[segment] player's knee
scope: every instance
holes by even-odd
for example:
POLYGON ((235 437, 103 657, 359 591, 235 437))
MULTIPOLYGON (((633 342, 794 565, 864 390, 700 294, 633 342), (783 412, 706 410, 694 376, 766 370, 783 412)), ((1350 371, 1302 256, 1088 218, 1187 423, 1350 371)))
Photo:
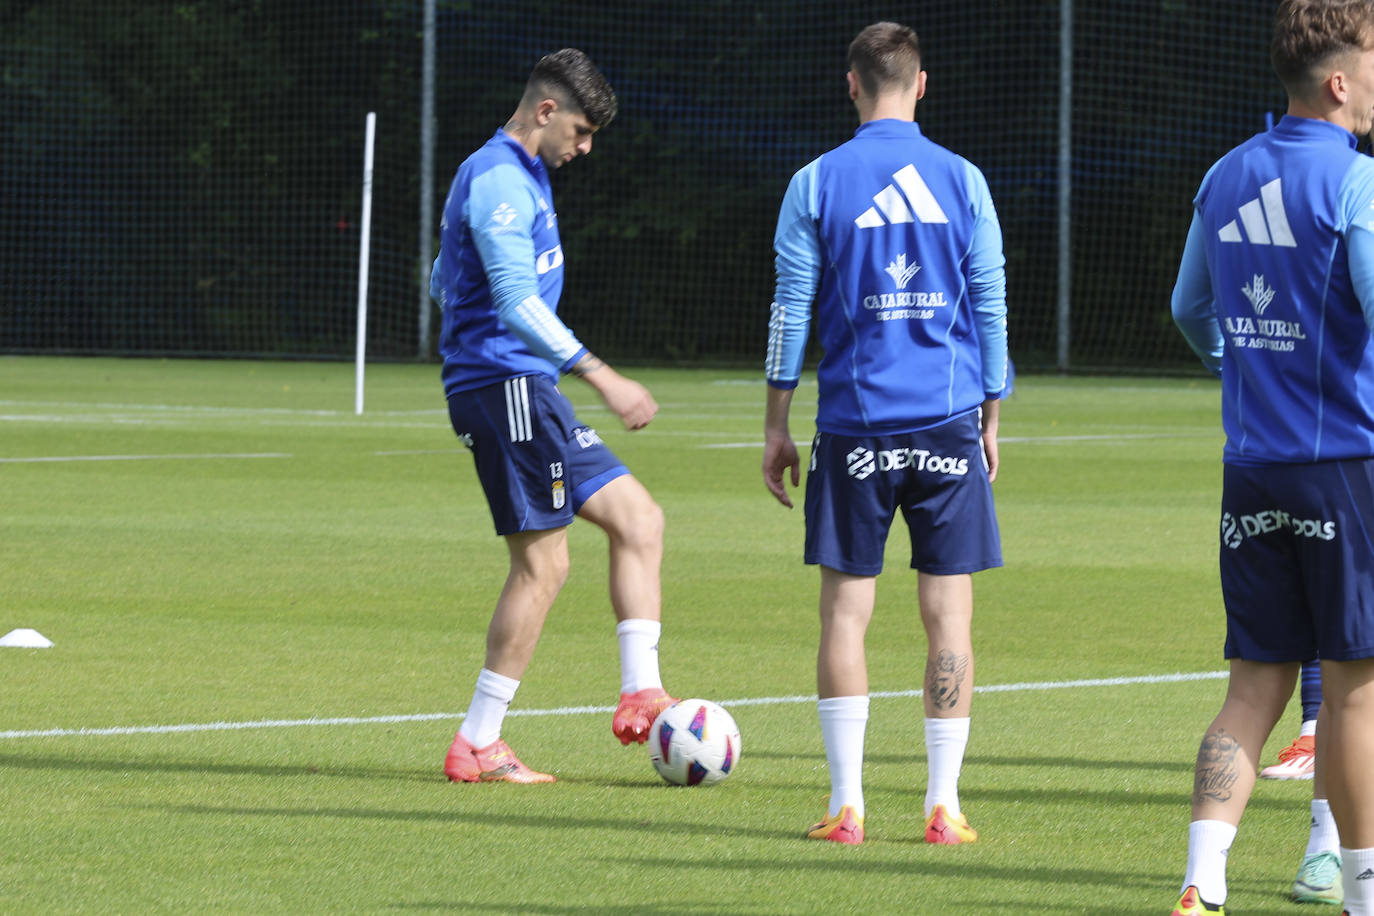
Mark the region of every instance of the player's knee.
POLYGON ((661 552, 664 537, 665 519, 662 508, 645 493, 642 499, 636 500, 633 505, 627 505, 619 515, 615 524, 607 528, 608 535, 619 547, 638 553, 648 553, 661 552))
POLYGON ((648 498, 635 521, 636 537, 644 546, 652 548, 661 547, 664 538, 665 518, 662 508, 653 499, 648 498))

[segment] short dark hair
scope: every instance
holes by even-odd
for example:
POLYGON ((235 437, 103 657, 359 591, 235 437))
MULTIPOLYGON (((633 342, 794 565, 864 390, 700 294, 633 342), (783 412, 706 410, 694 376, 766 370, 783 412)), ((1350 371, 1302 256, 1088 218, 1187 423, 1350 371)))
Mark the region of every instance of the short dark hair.
POLYGON ((576 105, 594 127, 603 127, 615 117, 618 107, 615 93, 601 72, 584 52, 573 48, 566 48, 546 55, 539 60, 527 81, 525 97, 556 98, 560 103, 576 105))
POLYGON ((892 22, 874 23, 862 30, 850 44, 848 54, 848 64, 857 76, 867 94, 874 95, 890 87, 908 88, 915 83, 921 69, 921 56, 918 36, 911 28, 892 22))
POLYGON ((1369 0, 1281 0, 1278 7, 1270 53, 1272 66, 1289 93, 1301 98, 1309 95, 1314 87, 1315 69, 1335 55, 1369 49, 1374 45, 1374 3, 1369 0))

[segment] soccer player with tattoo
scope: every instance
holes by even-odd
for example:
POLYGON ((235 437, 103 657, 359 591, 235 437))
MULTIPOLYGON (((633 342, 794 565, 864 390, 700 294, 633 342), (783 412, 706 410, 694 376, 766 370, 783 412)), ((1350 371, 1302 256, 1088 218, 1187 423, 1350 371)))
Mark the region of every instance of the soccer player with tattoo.
MULTIPOLYGON (((1213 165, 1201 182, 1172 300, 1173 315, 1189 344, 1221 379, 1225 441, 1219 552, 1231 675, 1224 704, 1202 739, 1196 763, 1186 868, 1175 916, 1225 911, 1227 858, 1256 778, 1256 761, 1293 691, 1303 661, 1320 658, 1323 701, 1316 730, 1316 786, 1324 790, 1339 834, 1339 861, 1327 899, 1342 900, 1347 914, 1374 914, 1374 631, 1374 221, 1374 161, 1356 151, 1357 139, 1374 127, 1374 4, 1368 0, 1283 0, 1278 7, 1270 59, 1288 94, 1288 112, 1273 128, 1242 143, 1213 165)), ((1300 871, 1294 893, 1312 877, 1300 871)))
POLYGON ((615 117, 616 97, 602 74, 582 51, 565 49, 543 57, 533 69, 514 115, 457 172, 444 208, 440 247, 431 278, 431 293, 442 309, 442 377, 453 429, 470 450, 499 535, 506 540, 510 569, 488 628, 485 659, 471 704, 446 757, 445 772, 452 781, 552 782, 555 777, 525 767, 501 738, 502 723, 569 567, 566 527, 579 515, 605 531, 609 541, 610 601, 616 618, 621 662, 621 695, 611 728, 623 744, 645 741, 656 714, 675 701, 662 688, 658 660, 663 515, 659 506, 592 429, 579 421, 556 383, 566 373, 591 386, 628 430, 645 427, 658 407, 645 387, 621 375, 587 350, 555 314, 565 271, 548 172, 590 151, 594 133, 615 117))
POLYGON ((870 702, 864 643, 890 525, 899 508, 909 528, 919 610, 928 641, 923 697, 928 769, 925 842, 954 845, 978 838, 960 807, 958 781, 968 740, 974 671, 971 635, 972 573, 1003 564, 990 482, 997 474, 999 405, 1007 377, 1005 278, 1001 231, 985 178, 973 164, 925 138, 914 118, 926 85, 917 35, 908 27, 885 21, 864 29, 849 45, 847 87, 861 123, 852 139, 797 171, 782 202, 775 238, 777 283, 770 318, 763 474, 765 486, 786 507, 793 505, 783 478, 800 483, 799 457, 787 421, 812 323, 825 353, 818 367, 819 405, 805 493, 805 563, 820 565, 819 719, 831 778, 830 807, 808 837, 853 845, 863 841, 865 816, 861 769, 870 702))

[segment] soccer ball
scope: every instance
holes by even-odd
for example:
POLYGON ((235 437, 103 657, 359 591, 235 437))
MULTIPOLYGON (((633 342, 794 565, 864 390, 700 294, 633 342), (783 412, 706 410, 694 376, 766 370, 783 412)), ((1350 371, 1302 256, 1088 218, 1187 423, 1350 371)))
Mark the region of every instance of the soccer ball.
POLYGON ((708 700, 694 698, 682 700, 661 712, 652 725, 648 741, 651 762, 659 774, 670 784, 690 786, 713 784, 724 780, 738 763, 741 752, 741 739, 739 729, 731 715, 722 707, 708 700))

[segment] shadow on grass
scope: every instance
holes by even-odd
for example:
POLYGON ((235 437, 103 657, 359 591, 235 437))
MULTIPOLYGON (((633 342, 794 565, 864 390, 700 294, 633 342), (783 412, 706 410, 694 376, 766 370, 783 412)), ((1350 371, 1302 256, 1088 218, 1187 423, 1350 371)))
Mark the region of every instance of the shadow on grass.
POLYGON ((0 755, 0 769, 17 769, 119 773, 136 772, 156 772, 287 778, 316 776, 353 779, 381 779, 428 782, 441 781, 444 777, 438 767, 422 770, 410 770, 373 767, 356 767, 307 764, 291 765, 238 764, 213 761, 149 759, 109 759, 85 756, 52 756, 0 755))
MULTIPOLYGON (((1033 755, 986 755, 970 754, 965 757, 965 768, 973 766, 1046 767, 1058 770, 1084 769, 1094 771, 1121 770, 1138 770, 1150 772, 1173 771, 1191 773, 1195 763, 1193 754, 1176 760, 1110 759, 1033 755)), ((746 747, 750 759, 803 760, 824 761, 826 754, 820 749, 813 753, 777 752, 746 747)), ((917 751, 907 755, 865 753, 865 763, 885 764, 926 763, 925 752, 917 751)), ((820 737, 818 731, 817 740, 819 746, 820 737)))
POLYGON ((628 814, 623 817, 586 817, 553 813, 525 814, 505 810, 495 813, 489 806, 473 810, 441 809, 414 810, 358 807, 295 807, 184 805, 164 805, 148 804, 135 807, 180 815, 203 816, 282 818, 320 818, 418 823, 432 822, 458 825, 469 823, 476 827, 488 828, 496 817, 503 828, 526 829, 542 831, 591 830, 601 832, 621 831, 641 835, 647 830, 660 834, 676 834, 722 838, 745 837, 774 840, 793 837, 794 833, 743 826, 685 822, 680 820, 652 820, 628 814))
MULTIPOLYGON (((981 881, 1000 881, 1063 888, 1067 899, 1073 895, 1066 890, 1074 887, 1132 889, 1167 898, 1178 882, 1176 874, 1095 867, 1016 866, 971 860, 944 847, 928 846, 921 842, 920 847, 931 855, 895 860, 860 856, 827 855, 822 865, 812 856, 784 858, 737 857, 726 860, 693 861, 676 858, 643 857, 619 859, 620 865, 637 865, 652 869, 758 873, 811 871, 819 867, 830 873, 853 876, 919 873, 922 880, 946 878, 964 884, 981 881)), ((1066 901, 1065 908, 1083 912, 1084 902, 1080 895, 1076 900, 1066 901)), ((1036 901, 1035 912, 1054 908, 1054 904, 1044 905, 1036 901)), ((1166 900, 1160 910, 1175 901, 1166 900)), ((825 845, 806 841, 813 847, 825 845)))
POLYGON ((623 905, 609 905, 599 901, 594 907, 579 905, 532 904, 527 902, 499 902, 484 898, 479 901, 421 901, 391 904, 381 907, 382 910, 429 911, 476 913, 560 914, 594 912, 602 916, 632 916, 666 914, 673 916, 788 916, 796 911, 790 908, 776 909, 758 909, 742 908, 738 905, 692 903, 679 899, 671 903, 657 905, 646 902, 623 905))

